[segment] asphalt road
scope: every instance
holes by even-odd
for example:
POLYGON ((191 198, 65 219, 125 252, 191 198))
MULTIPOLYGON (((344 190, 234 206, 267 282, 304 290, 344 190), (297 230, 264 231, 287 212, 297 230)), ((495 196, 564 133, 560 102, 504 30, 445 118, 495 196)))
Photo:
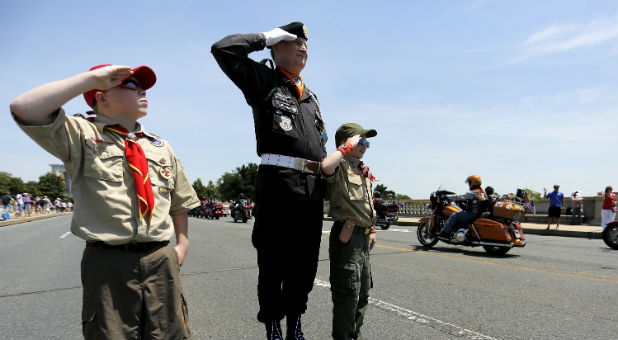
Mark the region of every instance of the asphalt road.
MULTIPOLYGON (((365 337, 371 339, 618 339, 618 252, 611 250, 600 240, 529 235, 527 247, 512 250, 504 257, 489 257, 482 248, 462 248, 438 243, 432 250, 423 250, 416 239, 416 228, 392 226, 388 231, 378 231, 378 245, 372 252, 374 287, 370 292, 372 299, 364 327, 365 337)), ((0 339, 81 339, 81 292, 79 267, 84 242, 67 232, 71 216, 66 216, 0 228, 0 339)), ((183 284, 189 305, 189 322, 195 339, 259 339, 264 337, 264 328, 256 321, 257 305, 256 289, 257 271, 255 252, 250 243, 252 220, 245 224, 225 220, 215 221, 190 218, 190 251, 182 271, 183 284)), ((315 285, 310 297, 308 311, 303 319, 306 336, 310 339, 330 339, 332 308, 328 286, 328 233, 331 223, 325 222, 319 267, 315 285)))

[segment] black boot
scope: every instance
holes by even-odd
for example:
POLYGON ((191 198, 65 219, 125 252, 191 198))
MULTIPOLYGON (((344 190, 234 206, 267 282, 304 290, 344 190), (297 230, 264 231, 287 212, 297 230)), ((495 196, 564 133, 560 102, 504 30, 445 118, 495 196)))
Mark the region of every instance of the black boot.
POLYGON ((301 315, 288 315, 286 317, 287 321, 286 340, 305 340, 301 327, 301 315))
POLYGON ((267 339, 270 340, 283 340, 282 332, 279 320, 273 320, 265 323, 265 325, 267 333, 267 339))

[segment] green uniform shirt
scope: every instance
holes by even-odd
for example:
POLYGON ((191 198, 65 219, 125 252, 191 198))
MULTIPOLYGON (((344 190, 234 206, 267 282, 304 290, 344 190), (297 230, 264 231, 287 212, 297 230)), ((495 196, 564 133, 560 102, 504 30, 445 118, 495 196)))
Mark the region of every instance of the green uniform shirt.
POLYGON ((330 205, 329 214, 335 221, 344 220, 350 218, 355 220, 357 226, 364 227, 370 227, 374 225, 377 219, 373 205, 373 194, 372 183, 370 179, 364 177, 360 165, 360 160, 349 156, 347 159, 343 159, 332 176, 325 177, 328 184, 329 200, 330 205))
POLYGON ((199 201, 179 161, 175 156, 169 144, 155 135, 144 131, 142 125, 138 123, 134 132, 144 132, 144 137, 137 139, 147 159, 155 204, 150 226, 146 223, 146 218, 140 221, 132 171, 129 167, 125 155, 125 138, 103 127, 118 123, 105 116, 97 114, 93 123, 82 117, 66 116, 63 109, 59 110, 52 124, 44 126, 32 126, 18 122, 23 131, 47 151, 62 161, 72 182, 72 193, 75 200, 74 212, 71 225, 72 233, 87 241, 103 241, 110 244, 124 244, 132 241, 145 242, 170 240, 174 233, 171 215, 187 211, 199 205, 199 201))

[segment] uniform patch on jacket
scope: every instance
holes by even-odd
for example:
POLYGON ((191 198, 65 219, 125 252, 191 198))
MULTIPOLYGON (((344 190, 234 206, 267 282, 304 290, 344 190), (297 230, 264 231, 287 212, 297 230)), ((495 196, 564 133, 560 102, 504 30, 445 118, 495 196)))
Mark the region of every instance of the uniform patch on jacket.
POLYGON ((169 193, 171 192, 171 188, 163 186, 159 186, 158 189, 159 193, 169 193))
POLYGON ((171 172, 169 168, 167 167, 161 167, 160 172, 161 176, 166 179, 170 179, 171 177, 171 172))
POLYGON ((279 124, 281 128, 285 131, 291 131, 292 129, 292 122, 291 118, 282 115, 281 118, 281 120, 279 124))
POLYGON ((158 147, 162 147, 163 145, 163 141, 157 137, 148 137, 148 139, 152 145, 158 147))

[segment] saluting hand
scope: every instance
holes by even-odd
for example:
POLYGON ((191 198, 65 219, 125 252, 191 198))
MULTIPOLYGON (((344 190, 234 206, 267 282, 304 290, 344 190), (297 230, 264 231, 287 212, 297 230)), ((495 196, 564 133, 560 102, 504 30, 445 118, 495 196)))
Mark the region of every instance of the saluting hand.
POLYGON ((297 36, 286 31, 280 28, 276 28, 270 31, 261 33, 266 41, 266 46, 270 47, 282 41, 293 41, 297 39, 297 36))
POLYGON ((346 140, 346 144, 351 145, 355 147, 357 146, 360 141, 361 137, 361 136, 357 134, 351 137, 346 140))
POLYGON ((126 66, 113 65, 111 66, 104 67, 90 71, 89 72, 95 82, 95 88, 101 90, 106 90, 116 86, 120 84, 123 79, 130 77, 133 73, 130 67, 126 66))

